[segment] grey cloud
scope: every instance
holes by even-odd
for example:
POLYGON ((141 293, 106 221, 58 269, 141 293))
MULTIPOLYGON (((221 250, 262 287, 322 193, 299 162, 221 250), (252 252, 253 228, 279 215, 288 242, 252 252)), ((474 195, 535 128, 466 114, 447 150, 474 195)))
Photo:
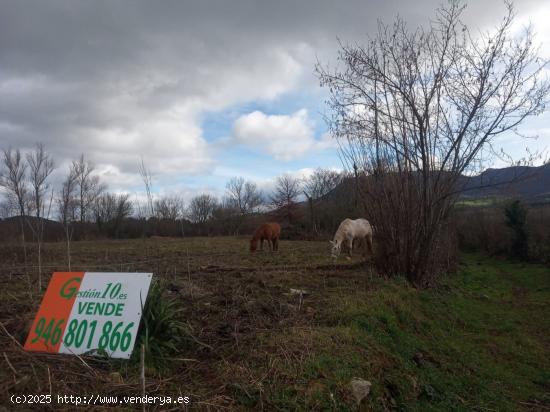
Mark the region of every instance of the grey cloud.
MULTIPOLYGON (((160 175, 173 176, 178 173, 208 173, 215 161, 208 144, 202 137, 198 117, 203 110, 220 110, 237 103, 253 99, 268 99, 288 91, 318 86, 312 72, 316 56, 322 61, 334 61, 337 36, 346 41, 362 40, 374 27, 377 19, 390 20, 398 13, 413 23, 428 20, 439 1, 405 2, 396 0, 310 1, 161 1, 40 1, 13 0, 0 2, 0 146, 30 147, 35 141, 43 141, 62 163, 84 151, 99 164, 115 166, 120 173, 135 174, 139 155, 147 155, 152 168, 160 175)), ((495 10, 504 10, 500 0, 472 2, 466 16, 475 24, 482 25, 494 18, 495 10)), ((522 1, 517 12, 525 12, 543 2, 522 1)), ((130 180, 127 175, 121 182, 130 180)))

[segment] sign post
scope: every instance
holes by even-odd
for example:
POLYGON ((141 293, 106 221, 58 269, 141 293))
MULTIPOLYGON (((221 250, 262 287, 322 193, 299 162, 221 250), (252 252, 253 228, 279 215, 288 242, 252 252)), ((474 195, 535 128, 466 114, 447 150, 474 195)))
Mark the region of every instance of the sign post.
POLYGON ((132 353, 139 325, 152 277, 152 273, 104 273, 82 272, 55 272, 51 279, 26 341, 24 348, 29 351, 41 351, 57 353, 74 354, 105 352, 111 357, 128 359, 132 353))

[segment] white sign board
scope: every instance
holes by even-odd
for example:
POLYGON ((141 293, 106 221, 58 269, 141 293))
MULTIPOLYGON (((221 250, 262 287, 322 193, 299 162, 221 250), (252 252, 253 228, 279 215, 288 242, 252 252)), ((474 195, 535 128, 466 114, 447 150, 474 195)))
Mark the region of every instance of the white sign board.
POLYGON ((69 354, 81 354, 89 352, 106 352, 111 358, 129 358, 132 353, 142 313, 142 308, 145 304, 152 277, 152 273, 130 273, 58 272, 53 275, 24 347, 28 350, 36 350, 69 354))

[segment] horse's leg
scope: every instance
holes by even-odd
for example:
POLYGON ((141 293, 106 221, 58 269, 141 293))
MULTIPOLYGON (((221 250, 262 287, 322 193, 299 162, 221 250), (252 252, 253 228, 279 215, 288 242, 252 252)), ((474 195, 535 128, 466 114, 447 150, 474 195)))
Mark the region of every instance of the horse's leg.
POLYGON ((353 237, 349 236, 347 240, 348 240, 349 256, 351 259, 352 257, 353 241, 353 237))
POLYGON ((368 234, 366 238, 367 244, 369 251, 370 256, 372 256, 374 255, 373 246, 373 239, 372 234, 368 234))
POLYGON ((274 251, 278 251, 278 239, 276 236, 273 240, 273 245, 274 251))
POLYGON ((363 238, 362 237, 363 245, 363 254, 364 258, 366 258, 368 254, 369 246, 369 240, 368 235, 363 238))
POLYGON ((367 235, 366 239, 367 243, 367 247, 369 250, 369 254, 372 255, 373 255, 372 244, 372 235, 367 235))
POLYGON ((260 250, 263 251, 264 238, 262 237, 260 241, 260 250))

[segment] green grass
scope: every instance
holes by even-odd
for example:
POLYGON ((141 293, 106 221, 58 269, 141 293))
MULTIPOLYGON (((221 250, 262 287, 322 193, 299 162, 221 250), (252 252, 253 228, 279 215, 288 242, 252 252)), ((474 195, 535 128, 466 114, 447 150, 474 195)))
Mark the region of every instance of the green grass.
MULTIPOLYGON (((422 411, 459 410, 527 410, 550 402, 550 364, 548 351, 550 323, 549 297, 550 271, 545 267, 516 265, 502 261, 488 260, 468 255, 460 273, 445 280, 438 290, 419 291, 411 288, 401 280, 378 281, 375 288, 340 298, 314 332, 317 337, 313 352, 303 370, 303 390, 305 394, 309 382, 318 382, 317 387, 322 388, 316 397, 318 409, 357 410, 346 394, 346 385, 354 376, 370 380, 373 384, 365 409, 380 410, 387 408, 422 411)), ((272 395, 277 402, 287 402, 287 408, 306 410, 313 405, 300 404, 299 397, 291 404, 288 386, 272 395)))
POLYGON ((480 207, 497 206, 505 204, 509 200, 504 197, 483 197, 485 198, 471 199, 461 199, 457 201, 457 207, 480 207))

